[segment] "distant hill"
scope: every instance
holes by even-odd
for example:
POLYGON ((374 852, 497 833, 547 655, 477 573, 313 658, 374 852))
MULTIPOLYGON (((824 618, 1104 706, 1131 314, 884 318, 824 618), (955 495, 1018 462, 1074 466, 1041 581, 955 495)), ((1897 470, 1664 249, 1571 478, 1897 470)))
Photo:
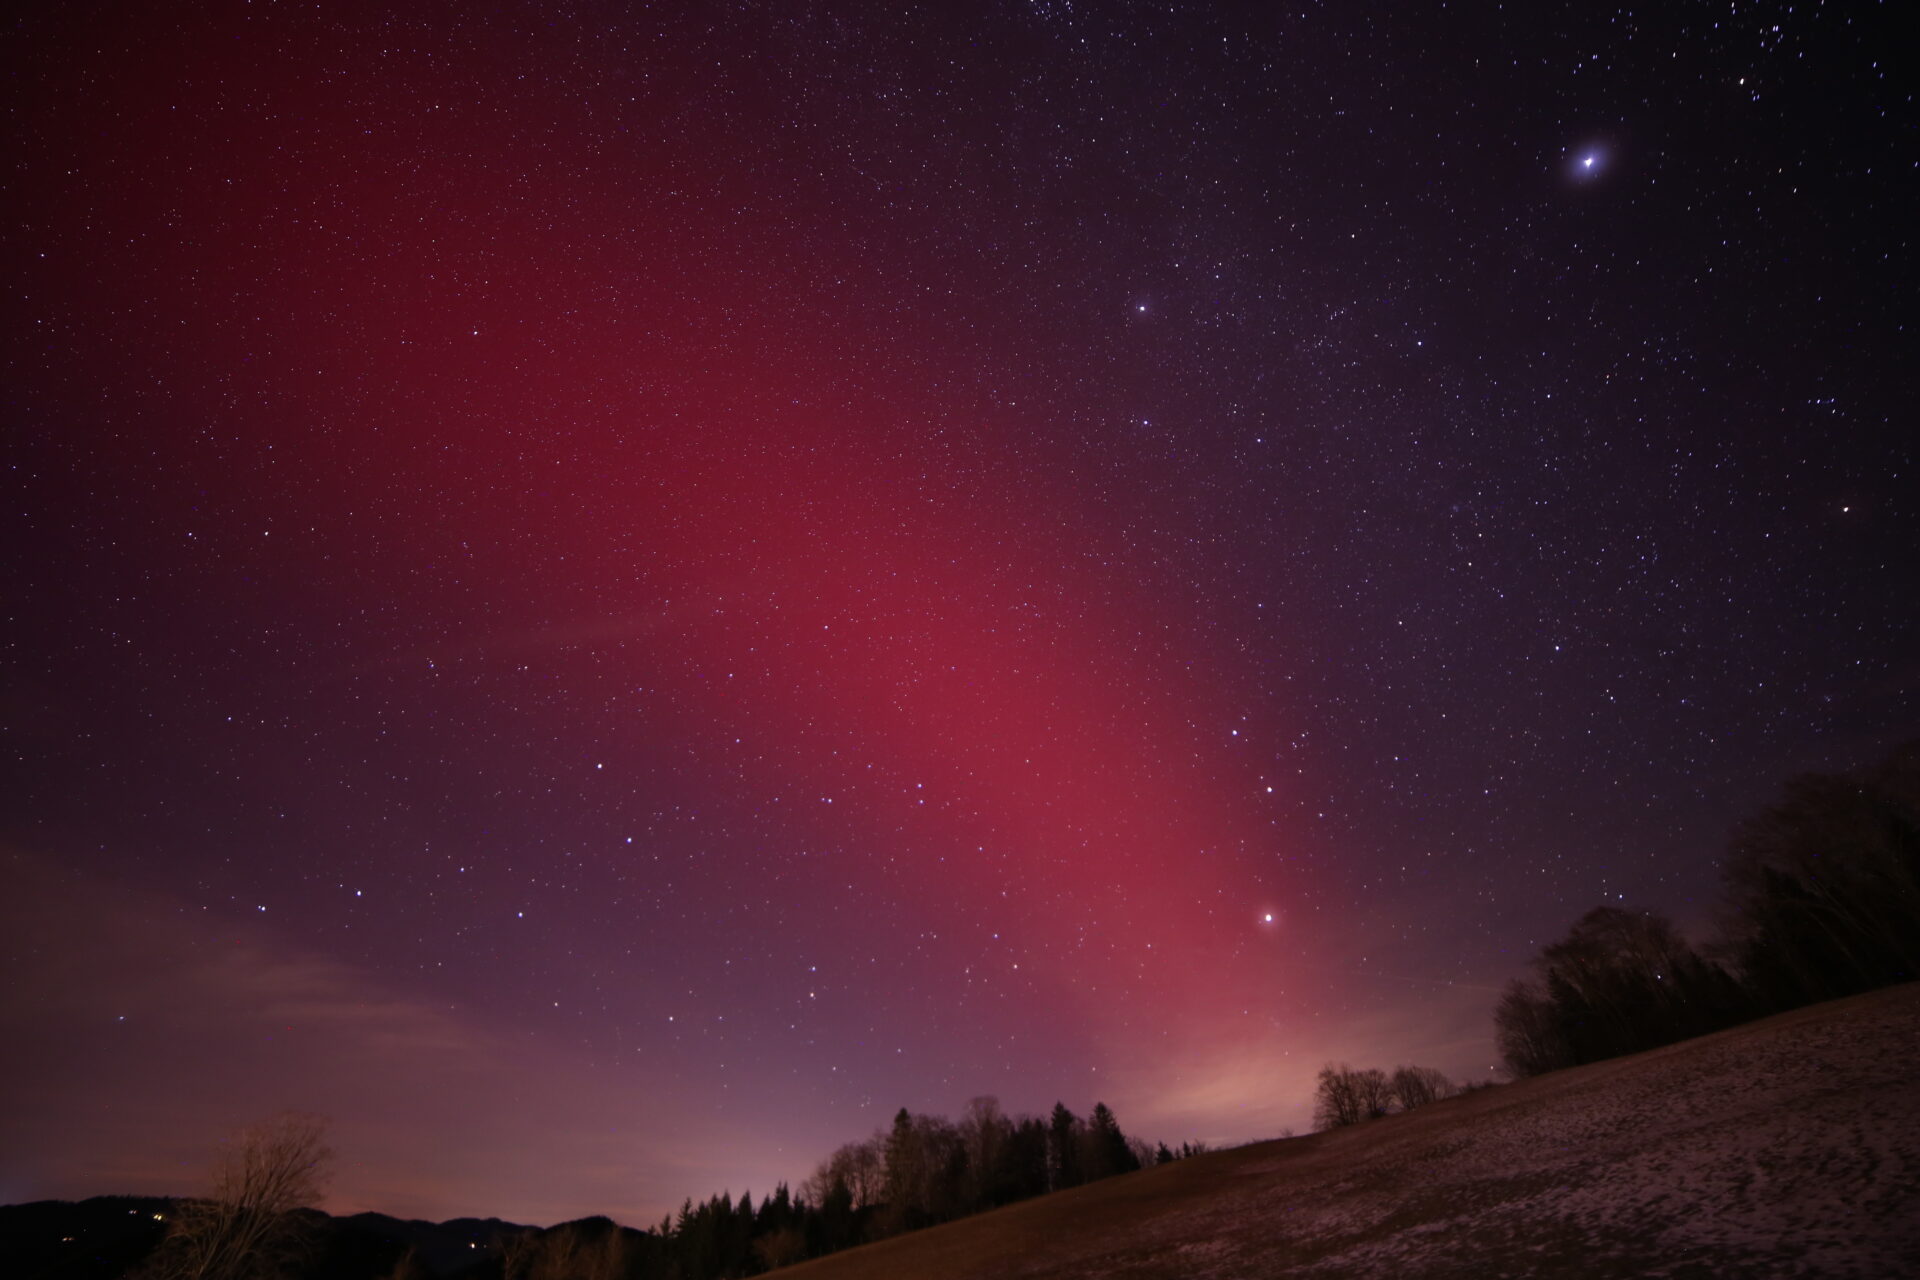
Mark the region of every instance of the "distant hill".
MULTIPOLYGON (((173 1205, 170 1199, 107 1196, 78 1202, 48 1201, 0 1207, 0 1274, 25 1280, 112 1280, 143 1259, 159 1240, 173 1205)), ((336 1280, 354 1280, 386 1274, 409 1248, 430 1273, 447 1276, 486 1264, 499 1237, 526 1231, 525 1227, 495 1219, 461 1218, 438 1224, 367 1213, 335 1218, 315 1210, 318 1272, 336 1280)))
POLYGON ((338 1235, 376 1241, 392 1246, 390 1252, 396 1255, 411 1247, 417 1260, 435 1275, 448 1275, 473 1266, 477 1262, 489 1257, 498 1239, 526 1231, 527 1227, 497 1219, 459 1218, 440 1223, 398 1219, 378 1213, 369 1212, 333 1219, 338 1235))
POLYGON ((1788 1012, 1784 1015, 1662 1049, 1488 1089, 1353 1128, 1264 1143, 1179 1161, 824 1258, 776 1273, 783 1280, 1029 1280, 1231 1280, 1274 1277, 1779 1276, 1920 1276, 1920 983, 1788 1012))
POLYGON ((152 1197, 102 1196, 79 1202, 41 1201, 0 1207, 0 1269, 11 1275, 37 1280, 110 1280, 146 1256, 165 1230, 162 1218, 172 1210, 172 1200, 152 1197))

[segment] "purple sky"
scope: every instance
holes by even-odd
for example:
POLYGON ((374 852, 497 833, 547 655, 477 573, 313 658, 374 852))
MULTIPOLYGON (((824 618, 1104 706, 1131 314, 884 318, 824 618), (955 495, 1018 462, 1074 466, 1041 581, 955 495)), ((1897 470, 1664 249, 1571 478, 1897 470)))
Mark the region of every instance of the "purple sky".
POLYGON ((1911 97, 1888 81, 1884 6, 1613 12, 1587 7, 990 5, 248 7, 50 6, 8 32, 6 651, 0 670, 0 910, 5 912, 0 1199, 193 1190, 221 1132, 284 1106, 331 1116, 337 1210, 651 1222, 686 1196, 768 1189, 905 1107, 952 1114, 985 1092, 1016 1112, 1108 1102, 1130 1133, 1228 1143, 1306 1125, 1311 1076, 1328 1059, 1488 1074, 1493 999, 1536 949, 1601 901, 1666 911, 1697 937, 1709 928, 1725 832, 1791 772, 1866 761, 1915 724, 1911 97))

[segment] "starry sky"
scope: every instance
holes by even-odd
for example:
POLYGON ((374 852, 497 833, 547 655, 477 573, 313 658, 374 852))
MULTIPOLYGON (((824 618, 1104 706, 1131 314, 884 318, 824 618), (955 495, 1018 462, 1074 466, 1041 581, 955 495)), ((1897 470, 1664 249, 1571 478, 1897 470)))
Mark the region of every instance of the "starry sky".
POLYGON ((905 1107, 952 1114, 984 1092, 1016 1111, 1108 1101, 1130 1133, 1231 1143, 1306 1125, 1312 1073, 1328 1059, 1490 1074, 1492 1002, 1535 950, 1601 901, 1666 911, 1697 938, 1710 929, 1725 833, 1792 772, 1859 765, 1913 731, 1920 678, 1913 335, 1916 109, 1887 4, 622 4, 66 4, 23 11, 5 30, 5 424, 0 892, 0 1199, 192 1190, 221 1131, 286 1106, 332 1117, 335 1210, 649 1222, 687 1195, 766 1190, 905 1107))

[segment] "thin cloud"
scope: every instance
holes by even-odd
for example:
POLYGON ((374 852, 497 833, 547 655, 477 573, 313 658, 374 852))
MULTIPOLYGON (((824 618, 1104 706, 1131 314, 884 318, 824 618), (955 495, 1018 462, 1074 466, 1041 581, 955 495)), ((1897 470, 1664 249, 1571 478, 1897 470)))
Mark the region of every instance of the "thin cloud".
POLYGON ((495 1215, 540 1223, 600 1211, 627 1222, 652 1223, 684 1197, 745 1185, 745 1173, 791 1162, 728 1120, 721 1098, 701 1099, 635 1065, 595 1062, 574 1045, 499 1032, 479 1013, 438 1006, 419 994, 391 991, 357 968, 277 936, 266 926, 195 908, 167 894, 72 873, 13 850, 1 862, 10 981, 0 1003, 0 1033, 27 1050, 7 1056, 0 1081, 17 1108, 0 1126, 0 1199, 71 1198, 103 1193, 180 1194, 199 1189, 212 1146, 229 1128, 286 1107, 329 1115, 331 1144, 340 1153, 328 1207, 434 1218, 495 1215), (116 1066, 130 1059, 142 1063, 141 1086, 129 1090, 116 1066))

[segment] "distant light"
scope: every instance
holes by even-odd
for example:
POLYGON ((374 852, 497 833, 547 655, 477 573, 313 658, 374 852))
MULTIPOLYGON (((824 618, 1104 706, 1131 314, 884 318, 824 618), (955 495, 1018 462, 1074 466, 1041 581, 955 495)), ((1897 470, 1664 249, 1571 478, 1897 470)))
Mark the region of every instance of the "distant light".
POLYGON ((1590 155, 1583 158, 1581 162, 1583 168, 1590 169, 1593 167, 1596 161, 1596 157, 1590 155))
POLYGON ((1272 913, 1268 912, 1263 915, 1263 922, 1269 924, 1273 923, 1274 917, 1272 913))

